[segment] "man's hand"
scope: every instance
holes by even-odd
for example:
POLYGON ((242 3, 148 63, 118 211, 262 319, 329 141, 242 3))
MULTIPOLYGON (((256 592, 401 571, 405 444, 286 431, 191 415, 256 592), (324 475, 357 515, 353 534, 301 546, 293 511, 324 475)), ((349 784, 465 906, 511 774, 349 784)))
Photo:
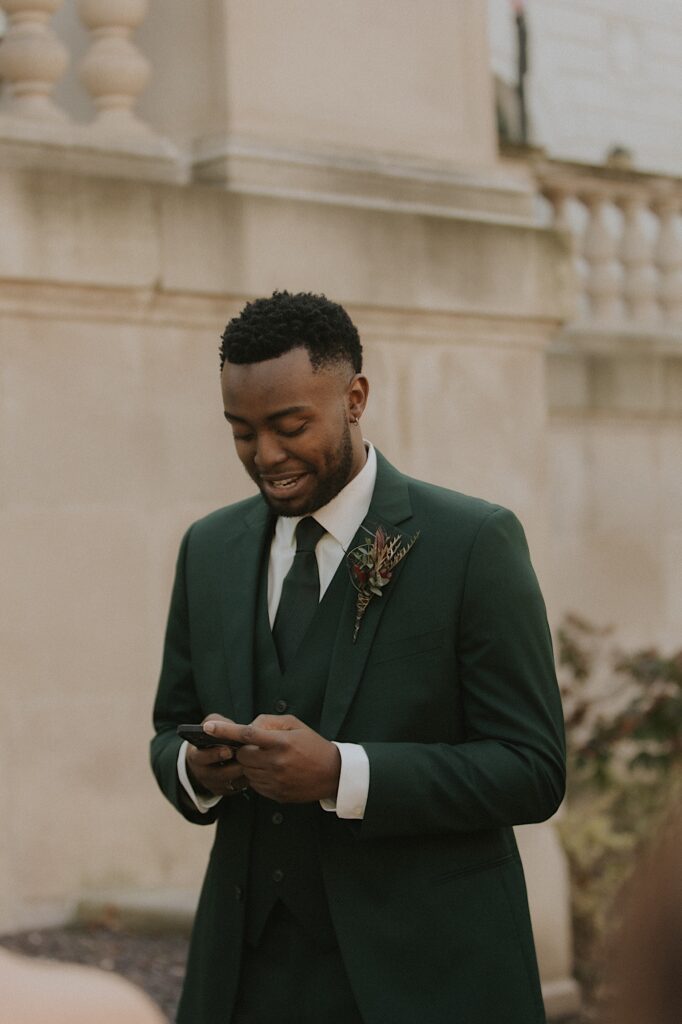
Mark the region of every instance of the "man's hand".
POLYGON ((279 802, 303 803, 336 798, 341 764, 338 748, 293 716, 260 715, 248 726, 238 725, 214 715, 207 731, 219 738, 239 741, 246 744, 235 753, 249 786, 259 794, 279 802))
MULTIPOLYGON (((229 747, 217 747, 201 750, 195 747, 191 743, 187 745, 186 764, 190 780, 195 790, 201 795, 211 794, 218 796, 233 795, 243 790, 247 785, 243 769, 236 760, 234 750, 229 747)), ((204 719, 202 724, 212 721, 234 725, 232 721, 217 714, 211 714, 204 719)))

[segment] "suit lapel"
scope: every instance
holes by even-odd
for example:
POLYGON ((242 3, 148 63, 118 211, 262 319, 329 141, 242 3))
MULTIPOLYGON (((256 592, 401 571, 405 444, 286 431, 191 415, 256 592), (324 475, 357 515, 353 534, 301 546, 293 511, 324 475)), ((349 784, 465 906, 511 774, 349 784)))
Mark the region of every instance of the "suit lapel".
POLYGON ((265 547, 271 536, 271 518, 265 503, 261 501, 246 514, 242 523, 226 541, 223 557, 222 588, 222 615, 224 650, 227 667, 227 676, 232 698, 236 721, 244 724, 252 722, 254 702, 254 640, 260 572, 265 547))
MULTIPOLYGON (((348 580, 345 598, 333 651, 330 671, 322 710, 320 733, 330 739, 338 734, 363 673, 376 631, 394 590, 399 584, 399 577, 405 560, 401 561, 394 571, 392 579, 383 591, 381 598, 376 597, 371 600, 364 615, 356 641, 352 642, 355 619, 357 592, 351 583, 345 558, 338 570, 345 573, 348 580)), ((399 531, 409 536, 417 530, 409 530, 412 513, 407 482, 404 476, 392 467, 377 451, 377 475, 373 497, 364 524, 373 533, 379 525, 386 528, 399 527, 399 531)), ((365 541, 368 533, 360 527, 353 540, 350 549, 365 541)))

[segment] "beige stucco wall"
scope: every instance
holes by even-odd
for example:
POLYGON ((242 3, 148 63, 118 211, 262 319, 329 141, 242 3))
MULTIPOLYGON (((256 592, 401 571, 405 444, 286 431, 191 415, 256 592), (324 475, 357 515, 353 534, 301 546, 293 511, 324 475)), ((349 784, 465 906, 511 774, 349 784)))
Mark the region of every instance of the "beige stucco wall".
POLYGON ((459 168, 492 164, 495 157, 492 90, 487 63, 479 58, 487 46, 485 5, 478 0, 432 0, 425 6, 406 0, 257 0, 193 1, 191 6, 181 0, 153 4, 138 39, 159 70, 143 101, 141 110, 156 127, 179 141, 218 142, 231 136, 257 143, 317 151, 329 149, 346 154, 388 155, 429 165, 442 162, 459 168))
POLYGON ((180 188, 16 171, 0 178, 0 216, 13 243, 0 254, 1 540, 5 583, 2 599, 2 729, 4 819, 15 824, 3 837, 0 915, 4 929, 60 913, 82 893, 110 886, 194 886, 201 875, 209 834, 187 827, 157 794, 146 764, 146 744, 175 552, 185 525, 204 512, 250 493, 251 485, 236 461, 220 410, 217 366, 218 334, 246 297, 279 287, 319 289, 346 303, 364 335, 372 394, 365 431, 400 467, 424 477, 512 505, 525 521, 540 571, 546 571, 544 348, 560 320, 564 290, 564 244, 556 235, 522 224, 512 225, 374 211, 341 210, 322 204, 237 196, 200 186, 180 188), (27 758, 26 735, 37 737, 27 758))
POLYGON ((671 331, 668 337, 582 331, 571 337, 549 358, 549 485, 550 519, 557 542, 552 548, 547 596, 555 618, 567 611, 577 612, 599 626, 613 626, 619 642, 628 649, 657 643, 670 652, 679 648, 682 611, 682 352, 679 333, 671 331))

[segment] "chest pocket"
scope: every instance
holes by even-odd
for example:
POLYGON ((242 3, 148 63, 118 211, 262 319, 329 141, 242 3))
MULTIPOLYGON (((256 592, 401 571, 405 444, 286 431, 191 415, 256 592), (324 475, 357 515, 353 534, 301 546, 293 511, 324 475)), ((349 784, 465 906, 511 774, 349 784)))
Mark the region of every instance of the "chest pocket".
POLYGON ((401 636, 391 640, 387 639, 374 643, 367 665, 376 665, 399 659, 404 659, 442 647, 446 641, 446 629, 443 627, 425 632, 406 636, 401 636))

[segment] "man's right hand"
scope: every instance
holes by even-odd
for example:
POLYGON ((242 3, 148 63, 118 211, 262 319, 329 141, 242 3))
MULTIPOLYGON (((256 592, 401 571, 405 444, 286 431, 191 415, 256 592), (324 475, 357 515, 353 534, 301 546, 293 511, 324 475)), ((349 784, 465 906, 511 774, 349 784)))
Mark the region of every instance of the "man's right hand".
MULTIPOLYGON (((190 781, 198 795, 230 796, 240 792, 248 786, 244 776, 242 766, 236 761, 235 752, 232 748, 222 746, 201 750, 188 743, 186 750, 186 765, 190 781)), ((234 723, 220 714, 210 714, 201 723, 211 720, 234 723)))

